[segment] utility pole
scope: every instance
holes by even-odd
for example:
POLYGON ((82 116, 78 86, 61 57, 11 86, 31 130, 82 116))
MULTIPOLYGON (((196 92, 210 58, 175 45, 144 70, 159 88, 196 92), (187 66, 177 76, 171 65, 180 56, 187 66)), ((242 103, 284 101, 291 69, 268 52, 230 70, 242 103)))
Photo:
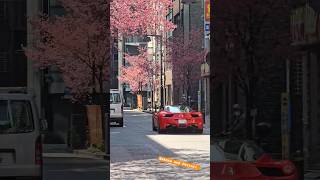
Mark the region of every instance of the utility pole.
POLYGON ((163 109, 164 107, 164 92, 163 77, 163 53, 162 49, 163 41, 162 43, 163 39, 163 36, 161 35, 156 37, 160 38, 160 109, 163 109))

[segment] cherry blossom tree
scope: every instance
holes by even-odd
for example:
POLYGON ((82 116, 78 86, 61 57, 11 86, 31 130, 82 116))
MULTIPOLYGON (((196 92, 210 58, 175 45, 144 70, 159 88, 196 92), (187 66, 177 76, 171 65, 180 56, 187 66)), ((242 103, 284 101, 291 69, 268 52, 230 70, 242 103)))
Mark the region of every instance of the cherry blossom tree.
POLYGON ((202 62, 204 62, 205 54, 206 56, 206 51, 202 48, 203 32, 194 28, 189 32, 189 38, 185 38, 183 32, 177 32, 177 35, 173 37, 173 39, 167 43, 167 56, 168 62, 172 67, 173 76, 174 80, 174 86, 187 91, 187 97, 190 96, 191 90, 191 84, 197 83, 201 76, 200 70, 202 62))
POLYGON ((174 24, 166 19, 167 12, 172 6, 172 0, 113 0, 111 3, 111 14, 110 18, 111 24, 111 32, 116 36, 119 34, 126 36, 138 35, 142 35, 150 33, 153 34, 156 32, 161 33, 169 32, 176 28, 174 24))
POLYGON ((87 96, 90 91, 103 91, 103 81, 108 79, 108 65, 110 58, 110 50, 111 38, 109 32, 115 32, 125 35, 142 35, 147 33, 147 30, 163 30, 163 32, 171 31, 175 26, 165 19, 165 14, 172 4, 171 0, 152 0, 148 1, 144 0, 130 0, 126 1, 120 0, 113 0, 110 5, 104 0, 93 1, 85 0, 78 1, 76 0, 61 0, 62 5, 66 12, 65 16, 50 18, 43 14, 38 18, 32 18, 31 23, 33 28, 34 42, 33 47, 29 47, 25 49, 26 55, 32 60, 34 60, 35 64, 43 68, 54 65, 59 69, 62 74, 66 85, 70 88, 72 93, 77 100, 87 96), (108 19, 108 14, 110 14, 110 22, 108 19))
POLYGON ((126 53, 125 58, 128 63, 128 65, 121 68, 121 74, 119 78, 120 81, 129 85, 130 85, 131 91, 134 93, 139 93, 142 91, 142 87, 146 87, 149 83, 152 87, 156 83, 153 83, 153 78, 154 76, 159 74, 160 69, 159 67, 159 63, 154 61, 151 59, 149 59, 148 51, 144 48, 140 48, 139 50, 139 54, 137 55, 131 55, 127 54, 126 53))
POLYGON ((108 77, 108 65, 110 57, 110 49, 109 23, 106 17, 108 11, 108 5, 104 0, 92 1, 63 0, 62 4, 67 13, 61 17, 55 17, 54 21, 45 15, 41 15, 41 17, 32 19, 31 24, 33 28, 33 32, 34 42, 31 47, 25 48, 25 52, 29 59, 33 60, 36 65, 43 68, 53 66, 57 67, 61 73, 67 87, 69 87, 76 98, 83 98, 89 92, 103 92, 103 83, 108 77))
MULTIPOLYGON (((26 56, 33 61, 35 65, 41 68, 56 67, 62 75, 65 85, 71 90, 74 100, 81 100, 88 96, 93 97, 93 103, 98 104, 101 110, 101 120, 102 140, 106 140, 107 145, 109 138, 105 138, 109 133, 105 127, 106 122, 105 115, 105 108, 103 108, 107 102, 105 93, 104 82, 108 80, 110 57, 110 21, 107 16, 110 13, 108 1, 102 0, 91 1, 89 0, 64 0, 60 2, 66 12, 64 16, 51 18, 44 14, 37 17, 32 18, 30 22, 32 29, 31 33, 33 38, 30 46, 24 48, 26 56)), ((98 146, 104 144, 102 141, 98 146)))
MULTIPOLYGON (((129 0, 125 1, 121 0, 113 0, 111 4, 111 31, 114 37, 120 37, 125 38, 134 36, 138 36, 142 37, 148 34, 151 35, 158 35, 167 33, 174 30, 176 26, 170 21, 166 19, 167 14, 173 4, 172 0, 129 0)), ((121 71, 120 79, 123 82, 127 82, 135 93, 139 92, 139 87, 141 87, 141 84, 146 85, 146 82, 149 81, 149 85, 151 85, 152 89, 156 88, 157 80, 153 79, 150 74, 155 74, 155 72, 151 72, 147 71, 148 78, 144 78, 144 80, 140 80, 137 83, 132 75, 141 70, 139 66, 132 65, 128 68, 123 68, 121 71), (134 70, 135 67, 138 70, 134 70)), ((150 62, 148 63, 155 64, 155 62, 150 62)))
POLYGON ((128 35, 143 35, 149 30, 157 30, 163 32, 171 30, 174 26, 166 20, 163 16, 171 4, 170 0, 163 0, 159 1, 153 0, 148 1, 138 0, 115 0, 111 2, 107 0, 60 0, 61 4, 65 11, 65 15, 58 17, 49 17, 43 14, 30 20, 32 30, 31 32, 34 38, 32 45, 24 48, 26 56, 38 67, 45 68, 54 66, 61 72, 65 84, 71 91, 74 98, 78 100, 88 96, 95 97, 99 97, 96 101, 101 107, 102 127, 104 127, 104 105, 107 103, 104 88, 104 82, 109 80, 109 73, 111 53, 110 47, 113 39, 117 34, 128 35))
POLYGON ((225 0, 223 1, 215 1, 213 11, 215 19, 213 22, 213 52, 214 58, 211 63, 212 75, 214 75, 214 84, 225 81, 234 82, 236 86, 240 89, 244 96, 245 102, 246 126, 248 139, 252 137, 252 121, 251 110, 255 109, 258 105, 258 101, 262 96, 261 90, 265 88, 266 78, 276 75, 271 71, 283 66, 284 60, 289 57, 290 47, 290 41, 289 19, 290 9, 286 0, 264 0, 266 1, 252 0, 241 1, 237 0, 225 0))

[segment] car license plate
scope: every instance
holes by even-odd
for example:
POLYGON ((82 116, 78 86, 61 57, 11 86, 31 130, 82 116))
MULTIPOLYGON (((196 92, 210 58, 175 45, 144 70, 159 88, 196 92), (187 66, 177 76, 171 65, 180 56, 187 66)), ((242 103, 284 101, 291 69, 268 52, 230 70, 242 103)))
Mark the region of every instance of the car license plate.
POLYGON ((6 165, 14 163, 14 154, 12 153, 0 153, 0 164, 5 165, 6 165))
POLYGON ((178 120, 178 123, 181 124, 186 124, 187 122, 187 120, 178 120))

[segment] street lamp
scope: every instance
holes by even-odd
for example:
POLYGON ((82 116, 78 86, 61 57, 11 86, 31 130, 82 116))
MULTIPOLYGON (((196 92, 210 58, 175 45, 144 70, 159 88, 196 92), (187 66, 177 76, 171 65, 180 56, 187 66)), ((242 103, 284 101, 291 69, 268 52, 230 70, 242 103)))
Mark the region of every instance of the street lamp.
POLYGON ((164 107, 164 93, 163 76, 164 76, 163 69, 163 53, 162 49, 163 43, 163 36, 161 35, 145 35, 147 36, 146 41, 151 41, 151 40, 148 36, 156 37, 157 39, 160 38, 160 109, 163 109, 164 107))

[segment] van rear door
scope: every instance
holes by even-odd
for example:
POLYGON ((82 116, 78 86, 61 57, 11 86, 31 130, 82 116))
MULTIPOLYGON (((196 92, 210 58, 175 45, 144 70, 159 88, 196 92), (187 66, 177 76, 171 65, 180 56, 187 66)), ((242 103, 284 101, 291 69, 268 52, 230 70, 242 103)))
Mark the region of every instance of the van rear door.
POLYGON ((2 166, 8 166, 12 165, 15 166, 36 164, 35 160, 36 142, 38 138, 38 131, 36 131, 35 117, 32 111, 32 104, 27 100, 0 100, 0 170, 2 166))
POLYGON ((111 116, 116 117, 122 117, 122 112, 123 112, 122 110, 123 106, 122 108, 122 103, 121 96, 119 92, 111 92, 110 95, 110 112, 111 116))

